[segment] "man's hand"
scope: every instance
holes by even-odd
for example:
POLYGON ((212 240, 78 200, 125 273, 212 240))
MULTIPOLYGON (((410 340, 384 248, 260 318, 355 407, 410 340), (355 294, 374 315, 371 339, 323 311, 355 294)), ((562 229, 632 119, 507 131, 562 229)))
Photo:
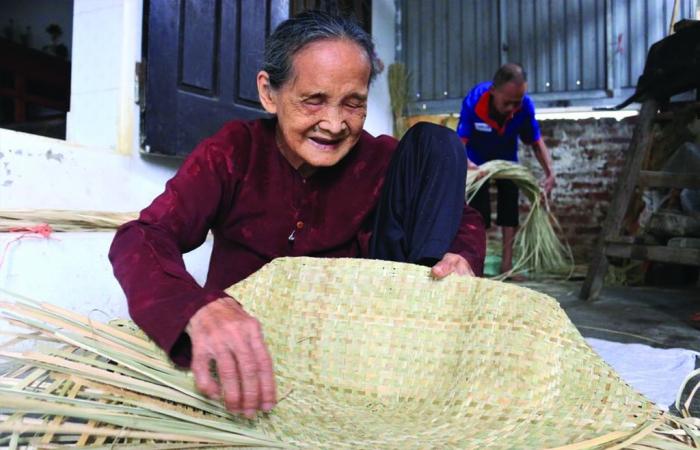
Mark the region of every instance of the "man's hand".
POLYGON ((460 255, 447 252, 441 260, 432 267, 431 274, 435 279, 441 279, 453 273, 460 275, 475 276, 475 275, 467 260, 460 255))
POLYGON ((468 158, 467 163, 468 167, 468 171, 475 171, 476 173, 474 180, 474 181, 478 181, 486 175, 486 172, 481 170, 479 166, 475 164, 470 160, 468 158))
POLYGON ((552 190, 556 184, 556 180, 554 174, 550 174, 550 175, 544 178, 541 184, 544 194, 547 198, 549 198, 552 190))
POLYGON ((198 310, 190 320, 186 330, 192 342, 192 358, 191 369, 194 375, 197 388, 208 397, 218 399, 223 398, 226 408, 230 411, 244 414, 249 418, 253 418, 258 410, 270 411, 276 403, 276 389, 271 358, 264 342, 260 323, 250 315, 233 298, 225 297, 212 302, 198 310), (218 380, 212 374, 214 362, 218 380))
POLYGON ((549 198, 552 190, 555 185, 555 179, 551 155, 543 139, 540 138, 532 144, 535 156, 544 171, 545 177, 541 183, 544 199, 549 198))

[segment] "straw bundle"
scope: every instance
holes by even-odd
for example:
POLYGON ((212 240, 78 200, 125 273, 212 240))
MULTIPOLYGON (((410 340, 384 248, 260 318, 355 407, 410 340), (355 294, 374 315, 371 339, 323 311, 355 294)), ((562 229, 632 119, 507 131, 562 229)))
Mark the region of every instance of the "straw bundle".
POLYGON ((11 324, 27 329, 25 334, 15 334, 12 340, 4 345, 0 357, 20 362, 0 378, 0 446, 36 448, 42 445, 60 444, 94 448, 195 448, 228 445, 243 445, 280 447, 281 443, 258 432, 251 425, 227 413, 221 405, 197 394, 191 375, 172 366, 164 353, 129 323, 103 325, 46 303, 42 304, 20 297, 15 303, 2 303, 3 315, 11 324), (36 339, 44 345, 33 350, 18 352, 11 349, 12 345, 36 339))
POLYGON ((489 280, 454 276, 436 282, 425 267, 378 261, 343 259, 283 258, 274 261, 228 291, 262 322, 274 363, 281 399, 273 412, 248 422, 228 415, 219 405, 196 394, 189 374, 172 368, 161 352, 141 334, 127 326, 101 325, 48 305, 22 300, 3 308, 3 316, 29 330, 14 340, 40 339, 65 345, 55 349, 1 352, 4 357, 20 361, 24 366, 0 380, 0 445, 78 444, 100 448, 185 448, 206 445, 290 446, 298 448, 477 449, 605 448, 672 449, 697 448, 690 437, 698 429, 665 416, 627 385, 590 349, 553 299, 528 289, 489 280))
POLYGON ((393 127, 393 134, 398 140, 402 137, 408 128, 404 116, 404 112, 409 100, 408 88, 409 82, 409 74, 404 64, 400 63, 394 63, 389 66, 388 73, 388 77, 390 100, 391 108, 394 120, 393 127))
POLYGON ((35 210, 0 210, 0 232, 5 232, 34 227, 43 224, 49 224, 54 231, 112 231, 124 223, 138 218, 138 213, 132 212, 125 212, 121 213, 113 212, 58 210, 47 210, 37 209, 35 210))
POLYGON ((542 192, 536 179, 527 168, 519 164, 501 160, 493 160, 479 166, 479 172, 486 174, 476 181, 477 171, 468 172, 467 179, 466 200, 471 201, 481 187, 493 179, 508 179, 513 181, 530 202, 530 210, 516 236, 514 246, 516 257, 512 270, 496 278, 501 280, 514 273, 525 270, 531 273, 539 274, 546 273, 559 273, 570 274, 573 269, 573 257, 570 247, 559 240, 554 229, 561 230, 557 220, 551 213, 547 202, 543 198, 542 192))

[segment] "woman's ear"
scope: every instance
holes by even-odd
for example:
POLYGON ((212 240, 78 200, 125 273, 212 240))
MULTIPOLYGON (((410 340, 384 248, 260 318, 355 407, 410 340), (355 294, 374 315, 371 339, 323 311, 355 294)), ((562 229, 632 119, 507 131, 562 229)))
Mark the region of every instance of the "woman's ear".
POLYGON ((276 102, 277 98, 273 89, 270 83, 269 74, 265 71, 260 71, 257 75, 257 85, 260 101, 263 107, 269 114, 277 114, 277 107, 276 102))

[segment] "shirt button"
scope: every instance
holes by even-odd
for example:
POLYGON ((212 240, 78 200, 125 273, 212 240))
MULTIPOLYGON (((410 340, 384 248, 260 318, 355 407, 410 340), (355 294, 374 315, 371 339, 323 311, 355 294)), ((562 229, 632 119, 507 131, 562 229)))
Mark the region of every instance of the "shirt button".
POLYGON ((304 227, 304 222, 302 221, 298 221, 296 224, 296 228, 300 230, 304 227))

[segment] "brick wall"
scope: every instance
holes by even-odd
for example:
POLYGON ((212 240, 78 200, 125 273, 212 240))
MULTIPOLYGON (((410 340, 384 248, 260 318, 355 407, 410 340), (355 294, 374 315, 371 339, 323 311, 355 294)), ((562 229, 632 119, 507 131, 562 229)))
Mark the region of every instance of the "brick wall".
MULTIPOLYGON (((632 135, 635 118, 630 118, 620 121, 609 119, 547 120, 540 121, 543 137, 552 154, 554 169, 557 176, 557 185, 552 193, 552 205, 554 213, 563 228, 564 236, 572 247, 577 264, 587 263, 594 243, 600 232, 602 223, 608 208, 618 175, 624 163, 624 158, 632 135)), ((542 171, 530 148, 521 145, 520 154, 520 161, 533 170, 537 176, 541 177, 542 171)))

